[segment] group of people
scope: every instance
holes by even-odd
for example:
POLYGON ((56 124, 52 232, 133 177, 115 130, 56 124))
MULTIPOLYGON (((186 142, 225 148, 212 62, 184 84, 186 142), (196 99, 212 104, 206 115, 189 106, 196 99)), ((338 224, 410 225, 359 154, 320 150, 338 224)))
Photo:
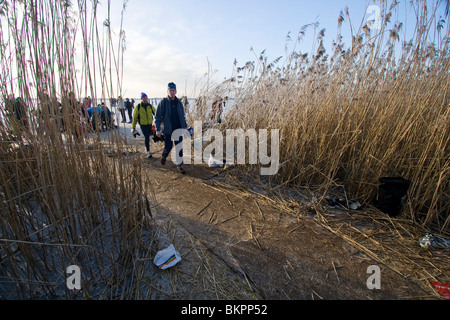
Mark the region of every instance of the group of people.
POLYGON ((72 119, 76 125, 78 119, 81 115, 81 121, 80 126, 84 127, 85 122, 87 124, 88 128, 97 131, 98 128, 101 131, 106 131, 112 129, 114 126, 114 121, 112 117, 112 113, 109 107, 103 102, 96 105, 92 103, 92 99, 89 97, 85 97, 81 103, 76 100, 73 91, 69 95, 69 101, 68 105, 71 112, 73 114, 72 119), (74 119, 74 115, 76 119, 74 119))
POLYGON ((112 114, 110 109, 106 106, 104 102, 96 106, 92 106, 86 109, 87 115, 87 120, 90 127, 95 131, 97 130, 97 125, 101 125, 101 131, 106 131, 112 129, 114 124, 113 118, 111 116, 112 114))
MULTIPOLYGON (((130 102, 128 98, 124 100, 119 96, 118 100, 110 99, 111 108, 117 107, 121 114, 123 123, 127 122, 125 111, 128 111, 128 123, 132 123, 132 134, 136 135, 136 125, 139 124, 142 132, 148 157, 153 158, 150 149, 150 136, 154 135, 154 140, 164 141, 164 149, 160 160, 162 165, 166 165, 166 160, 174 146, 177 147, 182 141, 182 137, 172 139, 172 133, 178 129, 187 129, 187 124, 185 116, 189 109, 187 98, 180 99, 176 96, 177 90, 175 83, 170 82, 167 87, 167 96, 159 102, 156 109, 149 101, 147 94, 141 92, 141 102, 134 108, 134 98, 130 102)), ((39 97, 41 105, 38 109, 41 118, 54 119, 54 123, 60 123, 62 131, 69 131, 77 139, 82 138, 82 133, 85 129, 85 123, 94 130, 108 130, 114 127, 114 120, 111 114, 111 110, 103 102, 95 106, 89 97, 84 98, 82 102, 75 99, 75 94, 71 92, 57 104, 60 108, 55 108, 54 103, 50 103, 48 95, 39 97), (50 116, 45 117, 47 110, 50 116), (48 110, 44 107, 48 104, 48 110)), ((11 106, 11 111, 19 122, 26 126, 28 121, 25 117, 26 106, 18 99, 11 106)), ((210 118, 215 120, 220 124, 224 105, 227 98, 217 100, 213 103, 210 118)), ((185 173, 182 160, 177 166, 180 173, 185 173)), ((178 156, 182 159, 184 153, 180 146, 178 156)))
MULTIPOLYGON (((169 82, 167 89, 167 96, 159 102, 156 108, 148 101, 147 93, 141 92, 141 101, 134 109, 132 120, 132 134, 136 136, 136 125, 139 123, 142 132, 144 136, 145 146, 148 158, 152 158, 152 154, 150 150, 150 135, 157 139, 164 141, 164 147, 160 161, 162 165, 166 165, 166 160, 174 146, 179 153, 178 155, 181 162, 177 164, 178 169, 180 173, 184 174, 183 163, 183 153, 182 144, 179 148, 178 146, 182 141, 182 136, 172 137, 173 132, 178 129, 187 129, 186 115, 189 111, 189 104, 186 96, 180 99, 176 96, 177 92, 175 83, 169 82)), ((214 99, 208 119, 220 125, 222 113, 226 103, 228 101, 228 97, 214 99)))
MULTIPOLYGON (((182 137, 172 140, 172 133, 178 129, 187 129, 187 125, 185 117, 185 110, 182 101, 176 95, 177 91, 175 83, 169 82, 167 89, 167 96, 159 102, 157 108, 148 102, 148 97, 146 93, 141 93, 141 101, 134 110, 132 124, 132 133, 136 134, 136 126, 139 122, 140 127, 145 139, 145 145, 148 157, 152 159, 152 154, 150 150, 150 136, 154 135, 158 138, 164 141, 164 147, 160 161, 162 165, 166 165, 166 160, 174 145, 177 147, 182 141, 182 137), (153 131, 153 120, 154 120, 155 127, 153 131)), ((179 173, 185 174, 182 160, 177 166, 179 173)), ((183 157, 183 151, 181 147, 179 155, 181 160, 183 157)))
MULTIPOLYGON (((106 131, 112 129, 116 124, 114 119, 112 115, 111 109, 118 108, 122 118, 122 123, 126 123, 126 111, 128 114, 129 119, 128 123, 132 123, 132 114, 134 106, 135 100, 127 98, 124 100, 120 95, 118 99, 110 98, 110 102, 111 110, 107 105, 103 102, 94 106, 90 97, 85 97, 80 105, 81 114, 86 120, 86 122, 91 129, 96 131, 98 127, 101 131, 106 131), (100 124, 100 127, 97 126, 100 124)), ((116 119, 117 123, 119 120, 117 117, 116 119)))
POLYGON ((83 132, 96 131, 106 131, 114 128, 115 123, 110 108, 103 102, 95 105, 90 97, 86 97, 80 101, 76 99, 74 91, 67 94, 63 96, 60 100, 45 93, 40 93, 38 97, 36 109, 29 109, 24 100, 20 97, 16 98, 12 97, 4 98, 5 114, 7 119, 15 136, 21 135, 24 133, 31 133, 31 124, 36 121, 36 131, 46 133, 55 129, 58 132, 65 132, 70 136, 74 136, 77 141, 81 141, 83 132))

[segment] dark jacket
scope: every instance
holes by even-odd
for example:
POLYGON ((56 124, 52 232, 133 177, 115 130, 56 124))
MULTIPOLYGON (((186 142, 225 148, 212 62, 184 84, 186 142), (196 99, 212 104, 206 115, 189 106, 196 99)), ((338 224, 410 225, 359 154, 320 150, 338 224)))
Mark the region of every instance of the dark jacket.
MULTIPOLYGON (((174 130, 173 130, 171 118, 172 114, 170 113, 173 111, 171 107, 171 103, 168 97, 162 99, 158 105, 155 120, 156 130, 159 131, 161 130, 161 124, 163 124, 163 131, 164 135, 171 135, 174 130)), ((185 118, 184 109, 181 101, 176 97, 175 98, 177 102, 176 105, 176 109, 177 115, 179 119, 181 127, 183 129, 187 128, 187 124, 185 118)))

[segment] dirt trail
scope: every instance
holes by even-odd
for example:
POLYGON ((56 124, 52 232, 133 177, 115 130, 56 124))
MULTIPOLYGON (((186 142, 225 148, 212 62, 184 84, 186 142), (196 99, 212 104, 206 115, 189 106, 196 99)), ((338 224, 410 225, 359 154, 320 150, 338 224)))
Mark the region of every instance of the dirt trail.
MULTIPOLYGON (((160 218, 190 235, 187 237, 207 249, 202 253, 225 266, 220 272, 231 281, 239 281, 250 284, 239 297, 246 299, 357 299, 414 299, 418 297, 431 297, 432 293, 426 291, 416 282, 405 278, 361 252, 317 223, 312 216, 294 216, 284 213, 246 193, 240 195, 220 187, 218 182, 227 183, 222 179, 221 169, 210 168, 205 165, 185 165, 186 175, 178 173, 174 164, 168 160, 164 167, 159 163, 163 144, 150 143, 154 158, 147 160, 144 156, 144 145, 142 136, 135 139, 129 135, 129 126, 124 125, 127 132, 127 143, 138 146, 145 170, 149 176, 154 190, 158 207, 155 218, 160 218), (371 289, 367 288, 367 280, 373 274, 366 272, 370 265, 377 265, 381 271, 381 289, 371 289)), ((172 239, 176 248, 181 252, 190 246, 182 243, 182 239, 172 239)), ((174 268, 184 269, 183 260, 174 268)), ((188 299, 201 299, 205 297, 193 295, 188 299)))

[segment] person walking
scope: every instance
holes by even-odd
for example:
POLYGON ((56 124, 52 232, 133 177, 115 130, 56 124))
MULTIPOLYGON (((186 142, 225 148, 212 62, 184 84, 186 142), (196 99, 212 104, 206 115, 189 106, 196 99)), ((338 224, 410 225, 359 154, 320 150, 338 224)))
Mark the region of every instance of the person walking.
POLYGON ((183 96, 181 99, 182 103, 184 107, 185 117, 189 114, 189 111, 190 107, 189 102, 187 96, 183 96))
POLYGON ((8 105, 9 104, 12 110, 10 110, 11 118, 10 123, 12 124, 14 131, 17 135, 21 135, 23 133, 29 133, 29 125, 27 113, 27 106, 22 98, 18 96, 15 100, 13 96, 9 101, 8 105))
MULTIPOLYGON (((183 105, 181 101, 176 96, 177 91, 176 86, 173 82, 169 82, 167 91, 169 95, 159 102, 157 109, 155 122, 156 130, 156 134, 159 138, 163 132, 164 134, 164 148, 160 164, 165 165, 167 156, 168 156, 173 146, 173 142, 175 142, 175 148, 180 143, 182 143, 182 136, 176 141, 172 141, 172 133, 178 129, 186 129, 187 127, 183 105), (163 123, 164 130, 160 129, 163 123)), ((183 162, 181 161, 177 166, 180 173, 184 174, 186 172, 182 167, 183 162)), ((182 144, 179 155, 183 160, 182 144)))
POLYGON ((223 112, 223 107, 225 103, 225 99, 223 98, 217 97, 217 99, 213 102, 212 107, 212 109, 209 117, 211 121, 212 121, 214 125, 217 123, 217 125, 220 125, 222 120, 221 121, 221 116, 223 112))
POLYGON ((130 98, 126 98, 125 106, 128 113, 128 117, 129 119, 128 123, 132 123, 132 116, 134 104, 134 100, 133 99, 133 103, 128 99, 130 98))
POLYGON ((136 124, 139 123, 140 127, 145 139, 145 145, 147 153, 148 158, 153 158, 150 149, 150 136, 153 132, 152 128, 153 118, 156 112, 155 107, 148 102, 148 96, 143 91, 141 94, 141 101, 134 109, 133 113, 132 130, 132 134, 136 134, 136 124))
POLYGON ((125 103, 122 97, 120 95, 118 98, 118 107, 120 111, 122 118, 122 123, 126 123, 125 103))
POLYGON ((62 102, 64 127, 70 140, 72 136, 75 142, 79 143, 83 141, 82 129, 82 125, 80 117, 81 113, 81 109, 80 105, 77 100, 73 91, 70 91, 66 97, 63 97, 62 102))

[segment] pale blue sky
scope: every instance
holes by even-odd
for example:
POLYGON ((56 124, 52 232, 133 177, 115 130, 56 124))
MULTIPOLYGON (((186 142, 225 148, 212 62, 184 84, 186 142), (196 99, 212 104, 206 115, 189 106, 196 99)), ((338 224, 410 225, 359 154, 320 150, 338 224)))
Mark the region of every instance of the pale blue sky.
MULTIPOLYGON (((310 23, 319 22, 319 29, 326 28, 325 45, 327 49, 336 37, 337 31, 337 19, 341 10, 348 6, 353 25, 357 30, 370 14, 363 19, 367 6, 374 4, 374 0, 278 0, 229 0, 225 1, 207 0, 129 0, 126 7, 123 27, 126 34, 126 49, 124 59, 123 96, 128 97, 139 97, 142 90, 152 97, 161 97, 166 95, 167 82, 174 81, 178 86, 178 96, 186 94, 190 97, 198 93, 200 84, 196 84, 208 70, 208 60, 213 70, 217 70, 212 79, 217 82, 231 75, 234 59, 240 67, 250 60, 257 60, 254 54, 249 50, 252 46, 257 55, 264 50, 269 62, 280 56, 286 57, 285 49, 287 33, 291 32, 291 38, 295 40, 301 27, 310 23)), ((112 4, 112 22, 113 30, 119 30, 122 1, 114 0, 112 4)), ((310 52, 313 45, 314 29, 310 28, 299 49, 303 52, 310 52)), ((347 19, 341 29, 344 36, 351 36, 347 19)), ((402 14, 390 20, 400 20, 404 22, 407 11, 401 10, 402 14)), ((408 15, 407 25, 414 23, 412 16, 408 15)), ((350 45, 350 38, 344 39, 345 44, 350 45)), ((442 8, 438 14, 443 15, 444 11, 442 8)))

